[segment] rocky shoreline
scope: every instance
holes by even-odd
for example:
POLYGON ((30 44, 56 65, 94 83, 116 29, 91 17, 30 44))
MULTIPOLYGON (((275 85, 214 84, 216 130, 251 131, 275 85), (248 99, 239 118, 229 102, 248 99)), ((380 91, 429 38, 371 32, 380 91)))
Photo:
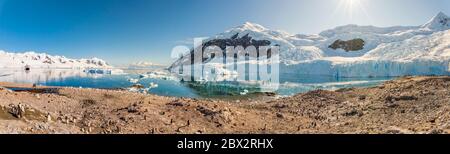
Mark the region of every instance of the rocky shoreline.
MULTIPOLYGON (((319 90, 308 92, 285 98, 275 98, 267 100, 248 100, 244 101, 208 100, 147 95, 117 90, 85 89, 60 87, 49 92, 35 91, 23 91, 19 92, 11 91, 5 88, 0 88, 0 133, 42 133, 46 134, 65 133, 88 134, 108 133, 119 134, 123 133, 152 134, 170 134, 174 133, 187 134, 236 133, 270 134, 287 133, 292 134, 305 133, 370 134, 389 133, 394 134, 403 133, 407 134, 424 133, 450 133, 450 76, 419 77, 403 77, 372 88, 350 88, 333 91, 319 90)), ((18 87, 25 88, 33 86, 28 85, 9 83, 0 83, 1 87, 18 87)))

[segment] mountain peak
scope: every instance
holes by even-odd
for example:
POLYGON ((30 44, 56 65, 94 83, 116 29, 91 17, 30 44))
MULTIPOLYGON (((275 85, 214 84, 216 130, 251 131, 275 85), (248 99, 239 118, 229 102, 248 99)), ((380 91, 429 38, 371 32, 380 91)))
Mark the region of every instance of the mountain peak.
POLYGON ((259 32, 267 30, 266 28, 258 24, 250 22, 246 22, 240 26, 236 27, 237 28, 245 30, 257 31, 259 32))
POLYGON ((448 17, 446 14, 441 11, 435 16, 440 17, 448 17))
POLYGON ((425 27, 430 29, 439 30, 441 30, 450 29, 450 19, 447 15, 442 12, 440 12, 435 16, 428 22, 421 27, 425 27))

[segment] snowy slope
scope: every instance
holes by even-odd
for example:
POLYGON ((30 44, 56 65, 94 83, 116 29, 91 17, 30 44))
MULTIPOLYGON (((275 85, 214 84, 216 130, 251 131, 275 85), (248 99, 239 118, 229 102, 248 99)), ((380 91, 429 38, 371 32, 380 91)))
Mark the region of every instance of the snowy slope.
MULTIPOLYGON (((295 35, 282 31, 271 30, 257 24, 248 22, 212 37, 203 42, 231 38, 237 34, 239 38, 247 35, 255 40, 266 40, 271 42, 270 45, 280 45, 280 61, 281 73, 286 72, 295 72, 301 74, 315 74, 350 77, 377 76, 425 75, 449 75, 450 47, 450 18, 441 12, 423 25, 415 26, 406 26, 384 27, 349 25, 337 27, 333 29, 326 30, 316 35, 307 35, 297 34, 295 35), (329 47, 334 42, 338 40, 348 41, 353 39, 360 39, 364 40, 364 47, 360 50, 348 52, 342 49, 333 49, 329 47)), ((174 70, 184 61, 188 60, 189 56, 187 55, 182 58, 174 62, 170 68, 174 70)))
POLYGON ((442 12, 439 13, 428 22, 426 24, 422 25, 422 28, 425 28, 431 30, 438 30, 436 31, 446 30, 450 28, 450 18, 442 12))
POLYGON ((359 57, 342 57, 336 56, 328 57, 324 57, 319 60, 299 62, 297 64, 289 65, 281 65, 281 70, 285 72, 301 72, 298 74, 305 74, 326 75, 350 77, 391 76, 414 75, 450 75, 449 69, 450 61, 450 30, 439 31, 429 35, 418 35, 403 41, 381 44, 376 48, 359 57))
POLYGON ((23 68, 27 65, 32 68, 67 68, 74 69, 97 68, 113 68, 107 64, 105 61, 97 58, 87 59, 70 59, 63 56, 54 56, 43 53, 28 52, 22 53, 11 53, 0 50, 0 68, 23 68))
POLYGON ((450 53, 450 30, 443 31, 439 31, 430 35, 418 35, 406 40, 402 41, 383 44, 380 45, 363 56, 361 57, 365 58, 385 60, 389 60, 406 61, 418 59, 427 59, 442 60, 449 59, 450 53))
MULTIPOLYGON (((449 69, 450 61, 450 18, 441 12, 424 24, 417 26, 406 26, 384 27, 349 25, 342 26, 327 30, 315 35, 292 34, 282 31, 268 29, 260 25, 248 22, 207 39, 203 42, 214 41, 232 38, 237 34, 237 38, 248 36, 255 40, 263 40, 270 41, 270 45, 279 45, 280 49, 280 74, 287 73, 327 75, 341 77, 395 76, 410 75, 450 75, 449 69), (345 41, 354 39, 361 39, 365 42, 363 48, 356 51, 346 51, 342 49, 334 49, 329 46, 338 40, 345 41)), ((179 69, 179 66, 189 60, 189 55, 185 55, 184 57, 174 62, 170 68, 174 72, 179 69)), ((223 65, 209 64, 209 66, 217 66, 217 70, 222 70, 223 65)), ((221 60, 212 60, 220 64, 221 60)), ((228 70, 228 72, 233 72, 233 70, 228 70)))
POLYGON ((287 33, 282 31, 276 31, 270 30, 258 24, 247 22, 242 25, 229 30, 214 37, 204 40, 204 42, 206 42, 210 40, 217 39, 229 38, 235 35, 236 34, 238 34, 238 37, 242 37, 248 34, 251 37, 256 40, 269 40, 271 43, 271 45, 280 45, 281 49, 284 50, 291 50, 297 48, 290 41, 285 38, 290 36, 291 35, 287 33))

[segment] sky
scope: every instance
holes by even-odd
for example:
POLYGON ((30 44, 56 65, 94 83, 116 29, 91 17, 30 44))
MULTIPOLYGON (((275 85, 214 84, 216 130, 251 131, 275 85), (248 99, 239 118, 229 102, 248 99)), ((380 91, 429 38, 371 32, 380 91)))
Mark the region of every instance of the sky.
POLYGON ((0 0, 0 50, 11 52, 33 51, 65 56, 71 58, 88 58, 97 57, 105 60, 114 65, 122 65, 139 61, 148 61, 163 64, 171 64, 170 54, 173 47, 184 43, 194 37, 204 37, 211 36, 240 25, 247 21, 260 24, 270 29, 277 30, 283 30, 292 34, 316 34, 324 30, 348 24, 373 25, 382 27, 399 25, 412 26, 424 24, 440 11, 450 15, 450 0, 444 0, 0 0))

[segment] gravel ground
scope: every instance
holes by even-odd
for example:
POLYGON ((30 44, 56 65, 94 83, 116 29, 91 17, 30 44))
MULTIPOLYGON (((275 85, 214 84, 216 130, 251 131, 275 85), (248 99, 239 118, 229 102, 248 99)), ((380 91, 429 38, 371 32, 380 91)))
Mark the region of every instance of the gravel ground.
MULTIPOLYGON (((182 98, 148 95, 116 90, 85 89, 60 87, 45 93, 39 90, 28 92, 14 92, 4 88, 0 88, 0 133, 78 133, 107 133, 122 134, 137 133, 166 134, 179 133, 183 134, 246 133, 266 134, 287 133, 352 133, 376 134, 383 133, 450 133, 450 77, 445 77, 403 77, 372 88, 350 88, 333 91, 317 90, 285 98, 275 98, 264 101, 253 99, 242 101, 211 100, 182 98)), ((4 87, 31 87, 31 85, 8 83, 0 83, 4 87)), ((56 87, 35 87, 43 89, 56 87)))

